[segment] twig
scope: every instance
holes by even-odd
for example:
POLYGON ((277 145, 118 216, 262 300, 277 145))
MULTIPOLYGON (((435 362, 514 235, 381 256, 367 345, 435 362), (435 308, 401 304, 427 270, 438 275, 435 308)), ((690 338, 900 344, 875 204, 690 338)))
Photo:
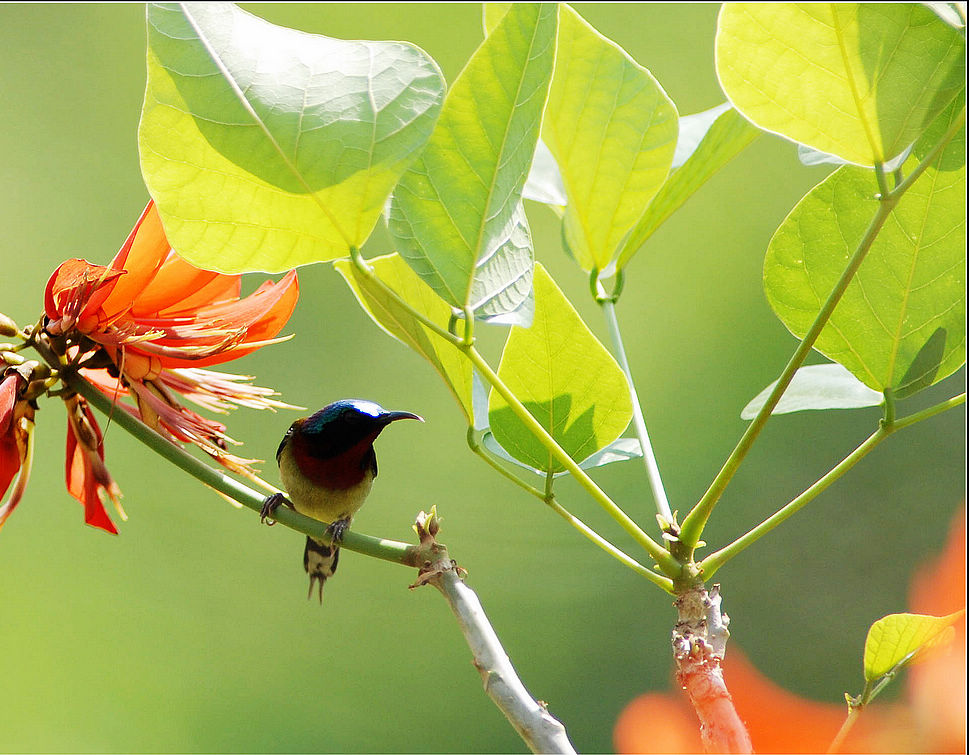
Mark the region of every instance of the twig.
POLYGON ((548 712, 545 704, 532 698, 522 683, 510 661, 476 594, 462 579, 463 570, 452 561, 444 546, 433 540, 437 531, 436 516, 421 513, 415 526, 428 555, 415 586, 430 584, 437 588, 446 599, 454 614, 473 656, 473 662, 481 677, 485 691, 510 722, 533 753, 575 753, 564 726, 548 712))

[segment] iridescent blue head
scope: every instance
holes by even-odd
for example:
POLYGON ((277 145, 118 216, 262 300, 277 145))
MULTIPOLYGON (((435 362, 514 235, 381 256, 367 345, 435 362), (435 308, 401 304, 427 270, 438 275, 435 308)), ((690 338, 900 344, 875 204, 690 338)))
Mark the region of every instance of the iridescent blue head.
POLYGON ((389 423, 402 419, 413 419, 424 421, 417 414, 401 411, 387 411, 374 402, 360 399, 343 399, 327 405, 309 417, 298 420, 292 424, 277 451, 277 460, 288 442, 297 436, 303 441, 300 445, 303 452, 317 459, 329 459, 370 444, 389 423))

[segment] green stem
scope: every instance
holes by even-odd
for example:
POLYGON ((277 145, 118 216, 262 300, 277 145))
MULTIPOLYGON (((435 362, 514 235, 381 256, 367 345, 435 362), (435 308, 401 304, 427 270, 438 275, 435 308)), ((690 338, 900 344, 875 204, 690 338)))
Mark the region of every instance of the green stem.
POLYGON ((667 550, 648 536, 579 466, 561 447, 508 388, 472 345, 462 343, 460 347, 485 380, 505 399, 511 409, 533 435, 548 449, 550 453, 577 481, 592 497, 603 508, 656 560, 665 574, 672 577, 680 572, 680 566, 667 550))
POLYGON ((874 171, 876 180, 879 190, 879 196, 887 196, 891 191, 888 186, 887 176, 885 172, 883 163, 877 161, 874 166, 874 171))
POLYGON ((540 500, 561 516, 582 534, 623 564, 668 592, 672 592, 672 580, 657 574, 643 565, 601 536, 555 501, 554 496, 550 491, 544 493, 537 488, 525 482, 502 466, 473 436, 474 428, 469 428, 468 443, 472 451, 503 476, 527 492, 540 500))
POLYGON ((474 436, 476 431, 471 426, 468 431, 467 440, 468 444, 472 451, 482 459, 497 472, 516 485, 540 500, 545 501, 545 494, 537 488, 527 483, 519 477, 508 470, 503 466, 485 449, 481 445, 474 436))
POLYGON ((843 475, 893 431, 884 427, 880 427, 869 438, 820 479, 770 517, 736 540, 723 548, 711 554, 700 562, 699 567, 702 571, 704 580, 708 580, 724 563, 735 556, 792 516, 843 475))
MULTIPOLYGON (((68 368, 61 371, 63 381, 105 415, 155 452, 206 485, 255 511, 261 511, 265 496, 189 454, 186 450, 168 440, 136 418, 122 410, 115 411, 111 401, 74 371, 68 368)), ((350 531, 345 534, 341 547, 370 556, 415 567, 415 547, 405 543, 370 536, 350 531)), ((273 515, 274 520, 301 533, 323 540, 327 540, 326 524, 302 515, 282 505, 273 515)))
POLYGON ((892 428, 897 431, 905 428, 965 403, 966 401, 966 392, 963 393, 949 399, 926 409, 896 420, 892 428))
POLYGON ((796 513, 855 465, 876 446, 893 433, 965 403, 967 394, 963 393, 936 405, 898 420, 891 424, 883 420, 875 432, 836 466, 816 482, 770 517, 736 540, 718 551, 711 554, 699 564, 704 580, 708 580, 725 563, 796 513))
POLYGON ((673 594, 673 581, 669 578, 660 575, 640 563, 605 539, 551 498, 545 502, 549 507, 561 516, 582 534, 611 556, 626 566, 655 584, 668 593, 673 594))
POLYGON ((648 481, 657 511, 667 522, 673 522, 673 516, 647 430, 640 402, 632 376, 621 335, 614 300, 609 298, 599 300, 607 323, 616 358, 625 376, 629 389, 632 406, 634 429, 641 445, 648 481))
POLYGON ((898 199, 883 199, 863 238, 835 286, 781 374, 775 386, 764 405, 749 426, 704 495, 683 522, 680 538, 687 547, 695 547, 713 508, 759 435, 777 404, 810 351, 866 256, 882 226, 893 210, 898 199))
POLYGON ((888 426, 894 426, 896 419, 896 401, 894 395, 894 391, 890 388, 886 388, 883 392, 884 399, 883 406, 883 423, 888 426))

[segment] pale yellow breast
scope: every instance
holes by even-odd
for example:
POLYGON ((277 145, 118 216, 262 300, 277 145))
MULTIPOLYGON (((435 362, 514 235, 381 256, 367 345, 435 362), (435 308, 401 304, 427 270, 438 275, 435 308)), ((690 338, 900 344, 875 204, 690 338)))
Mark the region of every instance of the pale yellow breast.
POLYGON ((280 475, 289 497, 298 512, 318 520, 329 523, 339 519, 351 518, 363 504, 371 489, 373 481, 369 476, 365 477, 362 483, 354 488, 343 490, 328 490, 315 485, 302 475, 290 454, 284 452, 280 457, 280 475))

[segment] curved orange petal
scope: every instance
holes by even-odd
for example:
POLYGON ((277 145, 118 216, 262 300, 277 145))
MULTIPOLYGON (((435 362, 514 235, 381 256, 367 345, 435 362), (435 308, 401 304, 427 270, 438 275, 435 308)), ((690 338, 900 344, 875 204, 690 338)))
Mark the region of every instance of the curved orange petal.
POLYGON ((16 402, 18 385, 21 379, 18 374, 10 374, 5 376, 0 381, 0 438, 12 433, 13 429, 14 414, 14 410, 16 402))
MULTIPOLYGON (((183 290, 183 297, 169 307, 158 311, 158 316, 168 318, 174 318, 182 316, 193 316, 199 308, 209 305, 238 300, 240 296, 241 286, 241 275, 228 275, 205 271, 209 275, 214 276, 204 284, 191 291, 183 290)), ((181 259, 174 255, 174 259, 181 259)), ((181 260, 186 265, 190 264, 181 260)))
MULTIPOLYGON (((176 356, 159 354, 165 367, 205 367, 223 363, 241 357, 257 349, 278 335, 290 318, 299 296, 298 278, 295 271, 291 271, 279 281, 275 283, 268 281, 252 294, 238 301, 204 307, 197 312, 195 322, 200 325, 219 329, 223 332, 208 337, 200 333, 197 337, 186 339, 185 345, 208 346, 217 345, 224 340, 232 341, 231 331, 241 331, 241 340, 235 345, 226 344, 226 348, 219 348, 217 353, 196 358, 180 358, 176 356)), ((167 339, 158 339, 157 343, 162 346, 175 343, 167 339)), ((159 351, 146 345, 146 350, 156 353, 159 351)))
POLYGON ((146 289, 159 270, 166 258, 170 248, 153 202, 150 201, 111 264, 111 269, 127 271, 127 275, 118 280, 101 304, 104 320, 110 322, 129 309, 142 291, 146 289))
POLYGON ((82 412, 95 436, 90 442, 96 443, 98 456, 103 470, 103 438, 96 420, 87 404, 78 402, 74 406, 70 401, 65 403, 68 411, 67 438, 65 464, 66 482, 69 493, 84 506, 85 516, 85 523, 117 535, 118 531, 106 512, 100 497, 100 490, 104 489, 109 497, 116 500, 119 494, 112 480, 102 478, 106 473, 105 469, 100 476, 94 466, 90 455, 93 451, 84 448, 77 438, 74 427, 75 423, 79 421, 74 412, 78 411, 82 412))
POLYGON ((107 267, 93 264, 81 259, 74 258, 62 263, 49 278, 45 291, 45 313, 53 322, 67 317, 71 323, 91 316, 110 293, 119 277, 124 275, 124 270, 113 270, 107 267))
POLYGON ((298 296, 298 281, 296 271, 291 269, 279 282, 266 281, 258 289, 248 296, 237 301, 228 302, 202 307, 197 310, 197 318, 201 321, 208 321, 227 328, 245 326, 248 330, 249 336, 246 340, 262 340, 276 336, 285 325, 295 306, 298 296))
POLYGON ((241 285, 241 275, 228 275, 198 268, 172 252, 168 256, 147 288, 139 294, 131 310, 131 316, 138 319, 156 317, 175 317, 182 313, 193 314, 199 307, 238 299, 241 285))

